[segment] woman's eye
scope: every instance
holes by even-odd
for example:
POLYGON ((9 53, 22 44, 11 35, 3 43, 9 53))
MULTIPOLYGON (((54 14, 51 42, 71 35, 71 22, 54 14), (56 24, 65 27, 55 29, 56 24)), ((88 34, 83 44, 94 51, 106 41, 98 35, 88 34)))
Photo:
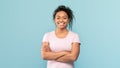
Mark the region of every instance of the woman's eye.
POLYGON ((56 18, 59 19, 61 18, 56 18))
POLYGON ((66 19, 68 18, 63 18, 66 19))

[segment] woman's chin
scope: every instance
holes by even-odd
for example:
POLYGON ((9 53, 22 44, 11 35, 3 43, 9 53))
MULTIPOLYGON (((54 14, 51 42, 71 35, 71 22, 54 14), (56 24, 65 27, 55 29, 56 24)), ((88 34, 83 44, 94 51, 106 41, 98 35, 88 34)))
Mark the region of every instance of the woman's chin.
POLYGON ((59 27, 59 29, 65 29, 65 27, 59 27))

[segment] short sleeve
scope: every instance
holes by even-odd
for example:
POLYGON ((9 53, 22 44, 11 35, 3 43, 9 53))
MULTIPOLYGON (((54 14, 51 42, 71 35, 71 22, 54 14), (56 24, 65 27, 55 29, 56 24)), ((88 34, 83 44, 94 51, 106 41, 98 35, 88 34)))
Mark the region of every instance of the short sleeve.
POLYGON ((49 42, 48 38, 48 34, 46 34, 48 33, 44 34, 42 42, 49 42))
POLYGON ((80 43, 80 40, 78 34, 74 34, 73 41, 71 42, 76 42, 80 43))

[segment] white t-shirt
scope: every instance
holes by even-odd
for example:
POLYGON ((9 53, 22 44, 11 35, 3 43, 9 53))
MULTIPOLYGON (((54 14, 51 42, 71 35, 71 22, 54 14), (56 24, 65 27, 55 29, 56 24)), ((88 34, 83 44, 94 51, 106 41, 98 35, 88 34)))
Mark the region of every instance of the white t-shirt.
MULTIPOLYGON (((70 51, 72 47, 72 43, 75 42, 76 42, 80 43, 79 36, 75 33, 71 31, 69 31, 69 32, 65 38, 59 38, 55 35, 55 31, 53 31, 51 32, 45 33, 44 38, 43 36, 43 41, 41 42, 49 42, 50 49, 54 52, 66 51, 70 51)), ((54 61, 55 60, 48 60, 47 63, 47 68, 74 68, 74 66, 73 62, 66 63, 54 61)))

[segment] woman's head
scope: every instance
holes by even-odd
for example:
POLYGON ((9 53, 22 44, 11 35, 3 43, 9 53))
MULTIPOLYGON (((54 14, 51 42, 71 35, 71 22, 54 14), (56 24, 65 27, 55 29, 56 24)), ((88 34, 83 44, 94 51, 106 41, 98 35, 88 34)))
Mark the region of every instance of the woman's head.
POLYGON ((60 28, 66 28, 68 24, 69 26, 69 28, 72 29, 73 17, 74 17, 71 9, 70 8, 63 5, 59 6, 58 7, 54 12, 53 17, 53 18, 55 22, 57 27, 60 28))

